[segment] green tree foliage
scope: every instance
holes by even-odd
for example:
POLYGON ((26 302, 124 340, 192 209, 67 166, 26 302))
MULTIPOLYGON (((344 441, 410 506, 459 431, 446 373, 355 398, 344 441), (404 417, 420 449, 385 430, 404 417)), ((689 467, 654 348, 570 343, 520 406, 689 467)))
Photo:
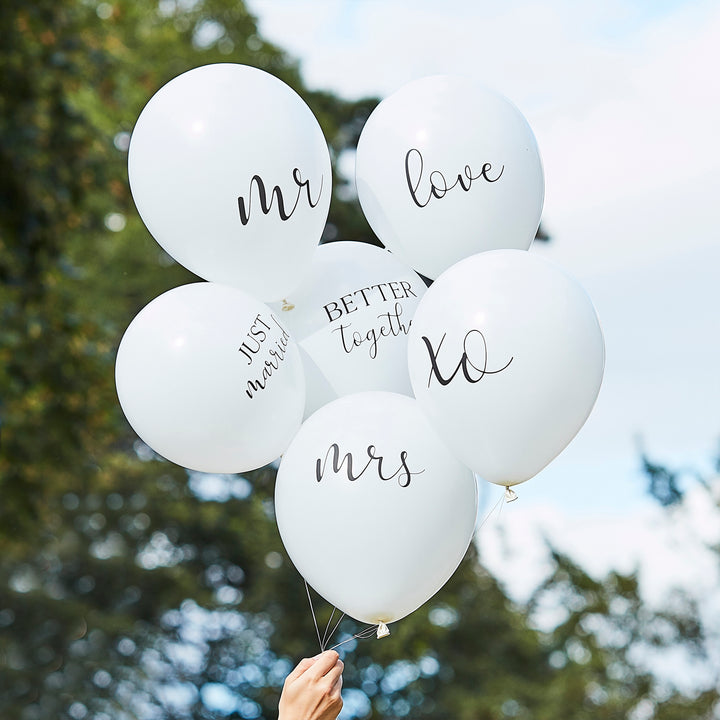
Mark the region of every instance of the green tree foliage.
MULTIPOLYGON (((153 7, 131 2, 105 3, 3 3, 0 19, 4 41, 0 58, 3 86, 0 109, 0 196, 2 219, 0 242, 0 280, 3 284, 1 372, 5 432, 1 470, 3 481, 2 527, 12 536, 19 523, 38 521, 45 505, 43 498, 60 467, 71 469, 61 484, 74 489, 85 473, 78 470, 78 458, 102 455, 130 433, 120 423, 107 368, 122 330, 142 305, 162 291, 193 278, 187 271, 173 264, 152 240, 135 212, 127 185, 126 152, 131 130, 142 107, 158 88, 181 72, 201 64, 225 61, 249 63, 268 70, 302 92, 316 113, 336 157, 356 139, 358 128, 375 102, 344 103, 322 93, 303 92, 296 63, 257 36, 255 22, 241 3, 219 2, 178 3, 169 0, 153 7)), ((337 235, 339 225, 354 235, 371 235, 357 207, 336 197, 327 233, 337 235)))
MULTIPOLYGON (((132 433, 118 408, 113 381, 113 359, 122 332, 140 308, 164 290, 195 278, 160 251, 134 210, 127 183, 126 156, 130 131, 143 105, 159 87, 184 70, 211 62, 241 62, 269 70, 299 91, 317 115, 336 159, 353 145, 376 100, 347 101, 303 88, 297 62, 259 37, 254 19, 239 0, 161 0, 157 3, 42 0, 31 3, 8 0, 0 5, 0 314, 0 714, 4 720, 275 717, 281 682, 296 660, 317 650, 304 586, 285 555, 273 520, 273 467, 240 477, 191 474, 159 458, 132 433)), ((411 717, 498 720, 505 718, 625 718, 643 702, 652 703, 658 718, 708 718, 715 693, 686 698, 671 690, 659 695, 650 675, 636 669, 611 629, 653 643, 653 623, 666 622, 681 642, 695 642, 700 632, 690 612, 664 617, 643 614, 635 579, 616 576, 597 583, 559 554, 554 572, 527 608, 514 607, 471 550, 449 584, 434 600, 395 627, 389 640, 346 641, 346 715, 379 718, 411 717), (569 608, 566 620, 550 632, 534 628, 531 617, 548 597, 569 608)), ((345 180, 338 176, 325 239, 374 240, 345 180)), ((335 640, 349 639, 359 628, 345 618, 335 640)))

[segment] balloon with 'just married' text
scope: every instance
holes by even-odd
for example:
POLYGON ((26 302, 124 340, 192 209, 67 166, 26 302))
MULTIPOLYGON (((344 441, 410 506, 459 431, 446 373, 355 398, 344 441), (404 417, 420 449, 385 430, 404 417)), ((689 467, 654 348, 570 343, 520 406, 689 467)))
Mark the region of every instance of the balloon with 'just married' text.
POLYGON ((198 471, 218 473, 238 473, 258 468, 280 457, 301 424, 305 389, 301 360, 296 346, 286 329, 267 305, 238 289, 214 283, 200 282, 174 288, 154 299, 137 314, 124 333, 118 351, 115 370, 118 399, 129 422, 141 439, 160 455, 177 464, 198 471))
POLYGON ((316 591, 339 610, 360 621, 376 624, 393 622, 411 613, 436 593, 450 577, 468 549, 477 517, 477 489, 474 474, 454 456, 425 418, 414 398, 394 393, 375 391, 346 395, 322 407, 306 420, 283 456, 278 471, 275 494, 276 519, 285 548, 299 572, 316 591))

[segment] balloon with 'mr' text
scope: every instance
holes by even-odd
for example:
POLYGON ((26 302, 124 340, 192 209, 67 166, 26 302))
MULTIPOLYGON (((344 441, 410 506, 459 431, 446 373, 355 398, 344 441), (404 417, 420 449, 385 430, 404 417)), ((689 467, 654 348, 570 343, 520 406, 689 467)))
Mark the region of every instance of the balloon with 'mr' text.
POLYGON ((134 431, 157 453, 185 468, 206 472, 231 473, 247 471, 265 465, 281 455, 301 424, 305 390, 302 365, 296 345, 268 306, 239 289, 214 283, 200 282, 173 288, 150 302, 135 317, 123 335, 116 359, 116 388, 121 406, 134 431))
POLYGON ((544 175, 538 147, 530 126, 518 109, 506 98, 463 77, 440 75, 419 79, 404 86, 381 102, 367 120, 357 144, 356 181, 359 200, 369 223, 383 244, 412 268, 433 280, 457 261, 483 251, 504 248, 529 249, 539 225, 544 199, 544 175))
POLYGON ((128 165, 131 192, 142 219, 154 238, 176 261, 204 279, 236 286, 265 301, 279 300, 300 281, 309 264, 327 218, 332 187, 331 166, 327 144, 316 118, 301 97, 281 80, 255 67, 221 62, 199 67, 179 75, 157 91, 141 112, 131 136, 128 165))

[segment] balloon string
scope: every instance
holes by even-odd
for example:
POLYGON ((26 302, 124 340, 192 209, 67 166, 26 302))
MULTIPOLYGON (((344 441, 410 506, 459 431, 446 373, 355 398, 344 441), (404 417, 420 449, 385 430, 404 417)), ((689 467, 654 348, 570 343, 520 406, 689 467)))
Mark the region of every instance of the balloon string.
MULTIPOLYGON (((319 628, 309 587, 307 581, 303 578, 304 583, 319 644, 321 652, 326 651, 326 644, 329 643, 346 614, 342 612, 331 631, 330 626, 337 608, 334 607, 327 624, 324 635, 321 640, 319 628)), ((366 627, 356 634, 336 644, 329 649, 333 650, 355 639, 362 639, 370 637, 377 632, 378 624, 366 627)))
POLYGON ((313 603, 309 586, 306 580, 303 578, 304 583, 311 611, 312 618, 321 652, 325 651, 327 643, 329 643, 346 614, 342 612, 330 631, 330 627, 337 609, 334 606, 322 637, 321 639, 320 635, 319 627, 313 603))
MULTIPOLYGON (((337 608, 333 607, 331 614, 326 626, 324 634, 321 639, 319 627, 309 587, 307 581, 303 578, 304 583, 314 625, 321 653, 325 651, 327 643, 331 640, 345 616, 342 612, 331 631, 330 626, 333 620, 337 608)), ((492 509, 488 512, 475 531, 478 532, 498 509, 498 518, 501 514, 503 505, 512 502, 517 499, 517 495, 510 487, 506 487, 502 494, 492 509)), ((353 640, 360 639, 364 639, 370 637, 377 632, 378 624, 369 626, 352 636, 334 645, 329 649, 333 650, 353 640)))
POLYGON ((505 499, 505 494, 504 491, 498 500, 491 510, 487 513, 485 517, 479 525, 476 530, 477 533, 496 511, 499 507, 498 518, 502 510, 502 504, 505 499))
POLYGON ((303 578, 308 599, 311 611, 313 621, 316 631, 317 637, 321 652, 323 651, 323 642, 320 637, 320 633, 314 609, 309 587, 307 581, 303 578))
MULTIPOLYGON (((321 652, 325 651, 327 643, 331 640, 345 616, 342 612, 331 631, 330 626, 333 620, 337 608, 333 607, 330 617, 328 621, 322 639, 320 636, 320 632, 309 587, 307 581, 303 578, 307 596, 316 633, 321 652)), ((510 487, 506 487, 496 503, 483 519, 475 531, 478 532, 498 509, 498 518, 501 514, 503 505, 512 502, 517 499, 517 495, 510 487)), ((353 640, 369 638, 376 633, 379 626, 376 624, 368 626, 354 635, 334 645, 329 649, 333 650, 353 640)))
MULTIPOLYGON (((335 625, 332 630, 327 637, 325 644, 330 642, 331 639, 335 633, 344 617, 345 617, 345 613, 341 613, 341 614, 335 625)), ((330 620, 328 623, 328 627, 329 629, 330 620)), ((333 614, 334 614, 335 609, 334 607, 333 614)), ((332 614, 331 617, 332 620, 332 614)), ((326 631, 327 633, 327 628, 326 631)))
POLYGON ((328 635, 329 628, 336 611, 336 607, 333 607, 324 632, 321 644, 321 648, 324 650, 326 644, 329 640, 328 635))
POLYGON ((377 632, 378 625, 372 625, 367 627, 358 633, 349 638, 338 643, 329 649, 333 650, 348 642, 358 639, 363 639, 371 637, 377 632))

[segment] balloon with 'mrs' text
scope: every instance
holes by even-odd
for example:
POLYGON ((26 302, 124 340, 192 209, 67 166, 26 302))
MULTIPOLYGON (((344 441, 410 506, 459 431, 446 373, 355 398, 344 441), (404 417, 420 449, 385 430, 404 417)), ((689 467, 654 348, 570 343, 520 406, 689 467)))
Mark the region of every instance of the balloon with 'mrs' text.
POLYGON ((371 114, 358 141, 356 164, 357 193, 365 216, 382 243, 412 268, 433 280, 454 263, 479 252, 502 248, 529 249, 539 225, 544 197, 544 175, 538 147, 529 124, 517 108, 503 96, 462 77, 439 75, 423 78, 407 84, 381 102, 371 114))
POLYGON ((145 443, 163 457, 189 469, 218 473, 242 472, 260 467, 280 457, 300 425, 304 406, 304 377, 297 346, 268 306, 239 289, 214 283, 200 282, 174 288, 154 299, 137 314, 123 335, 116 358, 116 385, 120 404, 131 426, 145 443))
POLYGON ((589 416, 598 395, 604 371, 604 339, 595 309, 583 287, 559 266, 530 252, 517 250, 499 250, 480 253, 455 264, 433 283, 417 308, 409 338, 408 353, 409 369, 415 396, 435 428, 460 459, 487 481, 508 486, 530 479, 555 458, 575 436, 589 416))
POLYGON ((339 610, 358 620, 374 624, 393 622, 411 613, 436 593, 451 576, 467 550, 473 534, 477 512, 477 487, 473 473, 459 462, 430 425, 413 398, 395 393, 376 391, 346 395, 322 407, 305 422, 283 456, 277 476, 275 495, 276 520, 285 548, 299 572, 316 591, 339 610))
POLYGON ((422 279, 395 256, 383 249, 362 242, 340 241, 320 245, 316 250, 310 271, 301 285, 278 307, 277 312, 301 349, 306 371, 307 387, 306 412, 307 416, 334 397, 370 390, 381 390, 412 395, 407 366, 407 338, 415 308, 427 288, 422 279), (312 378, 319 373, 325 382, 315 383, 312 378))
POLYGON ((140 114, 130 140, 128 169, 131 192, 141 217, 156 241, 178 262, 206 280, 236 286, 267 302, 279 299, 300 282, 323 232, 332 192, 331 164, 327 144, 315 116, 297 93, 275 76, 254 67, 230 63, 220 63, 197 67, 174 78, 155 93, 140 114))

